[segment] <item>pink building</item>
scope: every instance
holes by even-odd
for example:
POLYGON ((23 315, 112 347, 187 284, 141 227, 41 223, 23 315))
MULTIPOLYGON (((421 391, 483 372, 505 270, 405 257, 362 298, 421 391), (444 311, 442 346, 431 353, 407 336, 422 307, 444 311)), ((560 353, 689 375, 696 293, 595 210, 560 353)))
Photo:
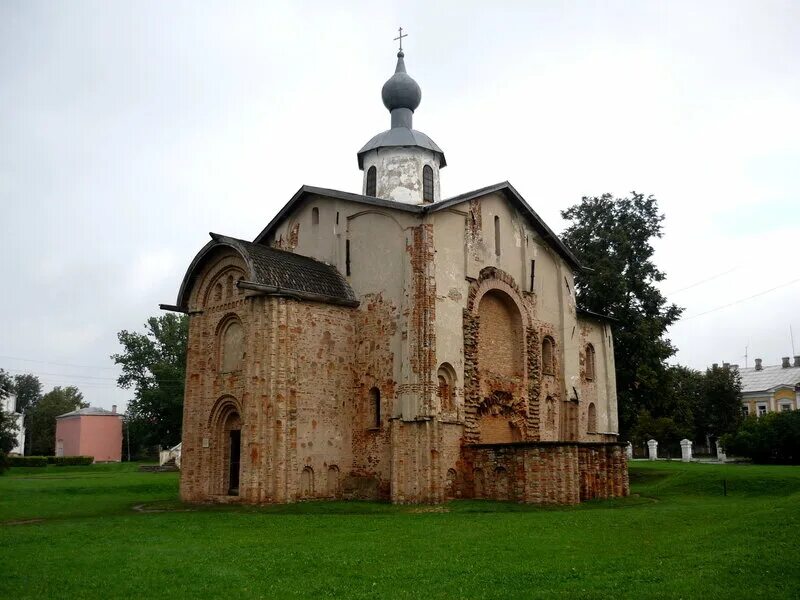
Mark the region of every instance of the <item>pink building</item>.
POLYGON ((122 422, 121 415, 116 413, 116 405, 111 411, 95 407, 84 408, 61 415, 56 418, 56 456, 93 456, 95 462, 119 462, 121 458, 122 436, 122 422))

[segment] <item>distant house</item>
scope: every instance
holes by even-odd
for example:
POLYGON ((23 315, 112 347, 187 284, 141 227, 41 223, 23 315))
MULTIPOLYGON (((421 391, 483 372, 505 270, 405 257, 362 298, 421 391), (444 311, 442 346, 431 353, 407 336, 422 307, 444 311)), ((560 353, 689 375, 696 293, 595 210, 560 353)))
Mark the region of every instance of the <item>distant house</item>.
POLYGON ((0 410, 11 416, 12 420, 16 422, 18 427, 16 434, 16 441, 15 446, 11 449, 10 454, 22 455, 24 453, 25 435, 25 429, 23 423, 23 415, 17 412, 16 409, 17 398, 15 394, 12 394, 4 399, 2 405, 0 405, 0 410))
POLYGON ((56 456, 94 456, 94 462, 120 462, 121 458, 122 436, 122 422, 121 415, 116 412, 116 406, 113 406, 111 411, 96 407, 89 407, 73 411, 56 417, 56 456))
POLYGON ((783 357, 781 365, 769 366, 762 366, 762 359, 755 359, 755 367, 739 369, 742 385, 742 406, 745 416, 752 415, 761 416, 769 412, 800 410, 800 356, 795 356, 792 364, 789 357, 783 357))

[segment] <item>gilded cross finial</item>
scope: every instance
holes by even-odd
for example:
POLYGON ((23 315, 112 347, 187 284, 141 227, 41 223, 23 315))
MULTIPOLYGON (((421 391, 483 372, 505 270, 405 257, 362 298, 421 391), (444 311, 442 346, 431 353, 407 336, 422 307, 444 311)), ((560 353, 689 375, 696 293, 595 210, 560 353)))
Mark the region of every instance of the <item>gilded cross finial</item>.
POLYGON ((402 44, 402 39, 407 36, 407 34, 403 34, 403 28, 399 26, 399 36, 396 38, 394 38, 394 41, 399 41, 399 51, 401 52, 403 51, 402 44))

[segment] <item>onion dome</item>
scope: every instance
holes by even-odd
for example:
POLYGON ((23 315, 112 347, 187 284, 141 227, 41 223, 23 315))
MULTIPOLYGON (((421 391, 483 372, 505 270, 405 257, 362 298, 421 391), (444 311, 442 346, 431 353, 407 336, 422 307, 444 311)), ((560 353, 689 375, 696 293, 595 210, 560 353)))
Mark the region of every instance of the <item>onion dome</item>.
POLYGON ((397 109, 407 109, 413 112, 419 106, 421 99, 421 88, 414 79, 407 74, 404 62, 404 54, 401 50, 397 55, 398 60, 395 73, 384 85, 382 89, 382 99, 384 104, 389 111, 397 109))

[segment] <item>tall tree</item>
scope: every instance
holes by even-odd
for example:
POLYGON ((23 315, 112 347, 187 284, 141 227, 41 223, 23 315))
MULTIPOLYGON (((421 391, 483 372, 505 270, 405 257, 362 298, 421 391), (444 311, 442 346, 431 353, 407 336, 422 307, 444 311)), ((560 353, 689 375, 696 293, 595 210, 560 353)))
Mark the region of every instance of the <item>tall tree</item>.
POLYGON ((31 454, 49 456, 55 454, 55 441, 56 417, 74 410, 87 407, 89 403, 83 402, 83 396, 79 389, 73 386, 62 387, 56 386, 53 390, 44 395, 28 412, 28 429, 27 434, 31 439, 31 454))
POLYGON ((627 198, 614 198, 611 194, 582 198, 581 202, 563 211, 561 216, 572 222, 563 233, 563 239, 589 270, 576 274, 576 292, 578 307, 607 315, 617 320, 613 324, 621 432, 624 438, 629 434, 641 410, 650 411, 654 402, 666 392, 667 367, 665 361, 677 351, 665 335, 667 328, 679 318, 682 309, 668 302, 655 284, 666 277, 654 264, 652 240, 662 237, 663 215, 659 213, 656 198, 633 192, 627 198))
POLYGON ((733 369, 728 366, 719 366, 715 365, 706 370, 703 385, 703 410, 699 413, 698 428, 704 429, 707 434, 716 438, 728 433, 734 433, 739 427, 743 420, 741 397, 741 378, 738 369, 733 369))
MULTIPOLYGON (((0 369, 0 455, 6 455, 16 444, 16 435, 18 430, 18 426, 16 420, 11 418, 10 414, 6 413, 4 409, 5 407, 4 400, 10 396, 14 391, 14 384, 11 378, 4 370, 0 369)), ((0 456, 0 462, 2 462, 2 456, 0 456)))
MULTIPOLYGON (((15 385, 17 397, 17 411, 24 415, 24 424, 26 428, 30 428, 29 415, 42 396, 42 386, 38 377, 31 374, 15 375, 15 385)), ((24 450, 26 454, 30 454, 31 446, 30 448, 31 435, 25 435, 25 446, 24 450)))
POLYGON ((149 318, 145 325, 145 333, 122 331, 117 335, 124 351, 110 357, 123 368, 117 384, 122 388, 134 390, 134 397, 129 403, 126 417, 132 438, 134 431, 141 432, 138 440, 130 439, 137 452, 144 447, 175 445, 180 441, 181 434, 188 325, 188 317, 169 313, 161 316, 149 318))
POLYGON ((17 398, 17 412, 25 414, 28 409, 37 403, 42 396, 42 386, 38 377, 32 374, 15 375, 14 380, 17 398))

